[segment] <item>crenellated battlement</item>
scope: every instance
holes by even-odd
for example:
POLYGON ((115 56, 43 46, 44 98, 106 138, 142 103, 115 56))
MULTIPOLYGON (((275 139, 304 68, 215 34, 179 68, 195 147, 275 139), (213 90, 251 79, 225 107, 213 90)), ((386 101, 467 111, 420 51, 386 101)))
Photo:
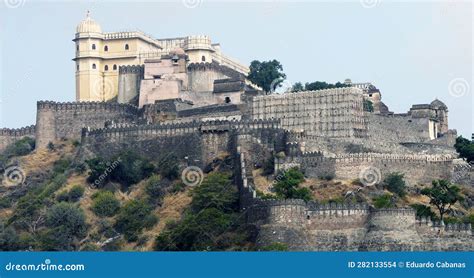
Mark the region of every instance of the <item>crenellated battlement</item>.
POLYGON ((37 110, 70 111, 78 110, 85 111, 89 110, 94 111, 107 110, 122 111, 132 113, 138 113, 138 107, 128 104, 122 104, 110 102, 66 102, 44 101, 37 101, 37 110))
POLYGON ((281 99, 301 99, 316 98, 327 99, 327 101, 335 102, 339 102, 346 101, 353 98, 353 96, 360 95, 362 98, 362 90, 358 88, 352 87, 343 87, 341 88, 337 88, 318 90, 307 91, 303 91, 296 93, 292 93, 276 94, 269 96, 265 95, 259 96, 254 97, 254 101, 264 100, 281 99), (330 99, 333 97, 337 97, 339 96, 342 98, 330 99))
POLYGON ((1 128, 0 131, 0 136, 25 136, 30 135, 34 136, 35 134, 35 130, 36 126, 34 125, 18 128, 9 129, 11 128, 1 128))
POLYGON ((84 131, 86 136, 91 136, 105 134, 118 134, 122 133, 127 135, 131 132, 138 134, 156 134, 171 135, 180 133, 205 132, 225 132, 233 130, 242 130, 275 129, 279 129, 279 121, 275 120, 246 120, 242 121, 234 120, 229 121, 225 120, 215 120, 211 121, 200 121, 180 122, 145 125, 120 124, 110 127, 105 128, 89 129, 85 128, 84 131))
POLYGON ((144 66, 142 65, 126 65, 122 66, 119 66, 119 74, 138 74, 143 75, 144 71, 144 66))

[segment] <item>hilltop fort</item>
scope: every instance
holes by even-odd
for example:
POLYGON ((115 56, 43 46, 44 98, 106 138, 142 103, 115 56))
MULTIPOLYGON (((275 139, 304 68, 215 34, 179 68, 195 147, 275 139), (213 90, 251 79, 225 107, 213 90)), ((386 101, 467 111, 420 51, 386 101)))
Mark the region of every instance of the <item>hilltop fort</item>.
POLYGON ((448 107, 438 98, 425 104, 415 104, 405 113, 393 113, 382 100, 382 92, 371 83, 355 83, 347 79, 343 88, 276 94, 267 94, 246 78, 249 68, 223 54, 220 44, 212 43, 208 36, 191 36, 167 39, 156 39, 141 32, 122 32, 104 33, 99 25, 89 15, 77 27, 75 36, 76 102, 38 101, 36 124, 23 129, 0 129, 0 151, 21 138, 35 137, 37 149, 47 148, 48 144, 65 139, 81 141, 81 156, 85 159, 97 155, 110 158, 122 149, 130 147, 153 160, 159 153, 171 151, 181 163, 205 168, 221 152, 230 153, 234 160, 235 182, 239 185, 241 210, 245 212, 247 221, 260 227, 258 243, 285 242, 293 250, 473 250, 474 242, 470 224, 446 225, 426 219, 417 219, 412 208, 377 209, 363 205, 325 205, 297 200, 262 200, 257 195, 252 173, 254 166, 263 164, 267 159, 274 159, 274 173, 298 166, 308 179, 329 176, 343 180, 358 179, 367 175, 379 182, 391 172, 404 173, 409 186, 428 184, 435 179, 444 179, 472 186, 473 174, 466 162, 459 158, 453 146, 458 133, 448 126, 448 107), (374 108, 368 110, 364 104, 369 100, 374 108))

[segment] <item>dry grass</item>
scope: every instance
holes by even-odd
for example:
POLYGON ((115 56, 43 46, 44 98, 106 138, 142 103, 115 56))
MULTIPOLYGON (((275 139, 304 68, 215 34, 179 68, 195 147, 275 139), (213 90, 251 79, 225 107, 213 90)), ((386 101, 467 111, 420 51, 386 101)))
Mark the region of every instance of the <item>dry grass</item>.
POLYGON ((271 193, 270 188, 272 187, 272 183, 273 181, 262 175, 263 170, 261 169, 257 169, 252 172, 254 178, 254 182, 257 190, 261 191, 266 194, 271 193))
POLYGON ((55 162, 63 156, 69 156, 73 154, 75 147, 68 141, 61 142, 56 142, 56 151, 50 151, 46 149, 42 149, 36 150, 30 154, 23 156, 19 158, 20 164, 26 175, 29 173, 42 172, 46 169, 50 169, 55 162))
POLYGON ((144 235, 148 236, 149 240, 144 248, 146 250, 153 250, 154 238, 160 234, 163 230, 168 222, 174 220, 179 220, 182 214, 186 208, 191 202, 192 198, 189 193, 190 189, 188 187, 184 192, 180 192, 175 194, 166 195, 163 201, 162 206, 155 209, 154 214, 159 218, 159 222, 151 229, 144 232, 144 235))

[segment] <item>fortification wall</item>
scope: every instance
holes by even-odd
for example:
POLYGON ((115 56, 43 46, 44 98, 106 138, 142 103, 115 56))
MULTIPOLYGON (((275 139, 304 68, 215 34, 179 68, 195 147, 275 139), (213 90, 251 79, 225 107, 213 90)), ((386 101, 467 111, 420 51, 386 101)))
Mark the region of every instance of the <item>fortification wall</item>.
POLYGON ((81 131, 83 127, 98 128, 104 127, 107 121, 113 121, 119 123, 132 123, 136 121, 138 116, 138 111, 136 107, 127 104, 123 104, 100 102, 73 102, 61 103, 46 101, 39 101, 37 104, 36 147, 43 148, 47 146, 49 142, 53 142, 62 138, 80 139, 81 135, 81 131))
POLYGON ((16 129, 12 129, 4 128, 0 129, 0 153, 4 151, 8 145, 10 145, 21 139, 25 137, 35 138, 35 125, 31 125, 31 126, 24 127, 16 129))
POLYGON ((334 137, 367 137, 367 122, 365 114, 363 111, 363 96, 361 90, 356 88, 342 88, 314 91, 265 96, 259 96, 252 98, 249 105, 250 114, 253 119, 281 119, 283 128, 294 131, 304 131, 309 134, 314 134, 319 136, 334 137))
POLYGON ((430 134, 430 125, 434 123, 428 118, 414 118, 408 115, 403 114, 395 115, 380 115, 371 113, 367 113, 368 123, 368 138, 374 141, 403 142, 428 142, 434 138, 435 134, 430 134))
POLYGON ((188 65, 188 87, 190 91, 199 92, 213 92, 215 80, 224 79, 231 77, 239 77, 240 79, 241 74, 232 70, 231 69, 216 63, 193 63, 188 65))
MULTIPOLYGON (((259 230, 257 238, 257 245, 263 247, 277 242, 286 244, 290 250, 347 251, 376 251, 443 250, 473 250, 474 242, 470 225, 450 225, 446 228, 427 220, 416 220, 414 210, 410 208, 376 209, 362 205, 333 204, 321 205, 312 202, 306 203, 301 200, 263 200, 257 197, 250 160, 248 136, 238 136, 236 146, 236 181, 239 187, 241 210, 245 213, 247 222, 256 225, 259 230)), ((315 160, 321 159, 321 154, 309 154, 315 160)), ((436 160, 440 157, 425 157, 426 161, 436 160)), ((398 157, 398 159, 407 159, 407 157, 398 157)))
POLYGON ((221 153, 228 152, 233 142, 232 138, 236 132, 251 134, 262 139, 262 141, 278 138, 275 134, 279 132, 279 124, 275 121, 210 121, 204 122, 195 121, 181 123, 146 125, 120 125, 111 128, 93 129, 83 129, 82 141, 88 148, 92 152, 106 157, 110 157, 124 149, 130 148, 152 159, 156 159, 156 155, 162 153, 171 153, 179 160, 186 159, 200 166, 204 166, 211 161, 221 153))
POLYGON ((433 179, 451 179, 453 172, 453 161, 454 157, 451 155, 401 155, 389 154, 367 153, 340 155, 333 157, 325 157, 318 153, 305 153, 301 156, 291 157, 276 159, 275 170, 285 169, 296 166, 302 169, 308 177, 318 178, 330 175, 340 179, 352 180, 360 177, 361 173, 366 173, 368 168, 375 169, 378 181, 382 181, 389 173, 398 172, 405 174, 405 179, 409 185, 413 185, 421 183, 430 184, 433 179))

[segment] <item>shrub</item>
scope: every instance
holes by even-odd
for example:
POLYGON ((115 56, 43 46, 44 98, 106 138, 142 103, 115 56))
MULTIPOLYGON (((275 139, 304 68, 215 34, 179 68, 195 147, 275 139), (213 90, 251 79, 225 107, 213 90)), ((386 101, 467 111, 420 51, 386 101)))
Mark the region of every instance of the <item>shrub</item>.
POLYGON ((396 194, 401 197, 404 197, 406 194, 405 190, 406 188, 406 184, 404 180, 404 175, 400 173, 390 173, 384 180, 384 187, 391 192, 396 194))
POLYGON ((94 195, 93 198, 92 210, 97 216, 104 217, 109 217, 115 215, 118 210, 119 210, 120 206, 120 202, 115 197, 113 193, 109 191, 100 191, 94 195))
POLYGON ((171 190, 171 194, 172 193, 184 192, 186 187, 186 185, 182 182, 178 182, 174 184, 171 190))
POLYGON ((62 158, 54 162, 53 167, 53 171, 55 174, 59 174, 63 173, 68 169, 71 164, 71 160, 68 158, 62 158))
POLYGON ((147 181, 145 187, 145 191, 152 199, 159 200, 163 197, 165 193, 165 189, 170 183, 170 181, 166 179, 162 179, 158 176, 156 175, 152 175, 147 181))
POLYGON ((193 212, 198 212, 205 208, 215 208, 224 211, 236 211, 238 208, 238 197, 237 190, 231 183, 230 177, 228 174, 218 173, 210 173, 203 181, 200 185, 193 190, 192 195, 193 199, 191 203, 191 208, 193 212))
POLYGON ((430 207, 422 204, 411 204, 413 205, 409 205, 416 211, 416 216, 420 218, 423 217, 429 217, 433 220, 435 220, 439 219, 437 215, 432 211, 430 207))
POLYGON ((19 246, 19 237, 17 233, 11 226, 9 227, 5 227, 4 223, 0 221, 0 250, 3 251, 10 251, 17 250, 19 246))
POLYGON ((85 163, 79 163, 81 164, 77 164, 74 170, 79 174, 82 174, 86 172, 87 168, 85 163))
POLYGON ((216 239, 232 225, 232 218, 230 214, 227 214, 215 208, 205 208, 200 213, 194 214, 186 214, 182 221, 178 223, 172 223, 171 225, 167 225, 167 230, 161 233, 156 239, 154 249, 160 251, 192 251, 207 250, 211 248, 221 249, 216 243, 216 239))
POLYGON ((161 176, 171 180, 175 179, 179 177, 179 168, 177 163, 178 159, 174 156, 169 156, 165 157, 160 160, 158 168, 159 168, 159 172, 161 176))
POLYGON ((90 172, 88 177, 87 180, 90 184, 93 184, 100 188, 101 187, 110 179, 110 174, 112 170, 110 169, 108 164, 107 166, 107 162, 100 157, 97 157, 86 161, 86 163, 89 167, 90 168, 90 172))
POLYGON ((81 209, 72 204, 62 202, 51 207, 47 213, 45 219, 45 223, 47 228, 40 236, 43 249, 48 250, 72 250, 76 247, 74 243, 76 240, 85 236, 86 228, 85 215, 81 209))
POLYGON ((112 171, 111 176, 112 179, 127 187, 133 184, 137 183, 143 179, 151 176, 154 170, 154 166, 150 162, 149 160, 143 157, 132 151, 128 150, 121 153, 116 160, 120 162, 112 171))
POLYGON ((55 150, 55 146, 53 142, 49 142, 47 145, 48 150, 53 151, 55 150))
POLYGON ((306 188, 299 188, 299 184, 304 181, 304 177, 302 173, 296 168, 291 168, 291 169, 279 173, 275 178, 277 182, 274 187, 277 198, 290 199, 302 199, 306 201, 311 200, 312 196, 310 190, 306 188))
POLYGON ((275 161, 275 159, 272 155, 271 157, 265 160, 263 167, 263 175, 266 176, 270 175, 274 173, 275 161))
POLYGON ((273 243, 267 246, 266 246, 261 249, 263 251, 288 251, 288 246, 286 244, 277 242, 278 243, 273 243))
POLYGON ((75 147, 81 146, 79 145, 81 144, 78 140, 74 140, 73 142, 72 140, 72 145, 75 147))
POLYGON ((22 156, 26 155, 30 153, 34 150, 35 146, 35 140, 29 137, 25 137, 21 139, 10 145, 5 149, 5 153, 9 156, 22 156))
POLYGON ((386 194, 382 195, 373 199, 374 205, 377 208, 389 208, 393 207, 392 199, 392 195, 390 194, 386 194))
POLYGON ((85 188, 79 185, 74 185, 70 190, 68 193, 68 200, 72 202, 75 202, 79 200, 83 195, 85 190, 83 189, 85 188))
POLYGON ((124 234, 125 239, 129 241, 134 241, 138 239, 138 235, 141 233, 142 229, 147 227, 146 224, 150 225, 153 221, 149 220, 155 216, 151 215, 152 209, 148 204, 140 200, 131 200, 124 205, 120 210, 116 220, 115 226, 116 230, 124 234))

